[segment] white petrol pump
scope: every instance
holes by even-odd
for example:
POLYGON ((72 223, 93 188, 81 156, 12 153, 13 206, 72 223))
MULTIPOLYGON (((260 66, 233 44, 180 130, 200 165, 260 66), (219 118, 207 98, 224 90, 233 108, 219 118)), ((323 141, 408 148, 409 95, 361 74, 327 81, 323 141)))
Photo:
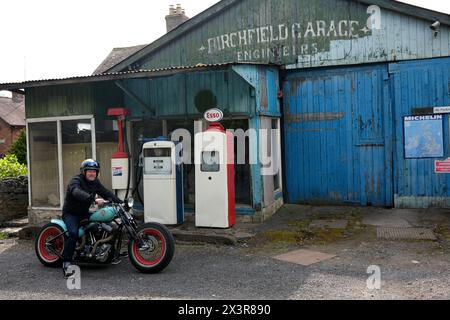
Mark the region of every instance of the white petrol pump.
POLYGON ((219 122, 223 117, 222 111, 218 109, 210 109, 205 114, 205 118, 209 123, 209 127, 206 131, 195 134, 195 222, 197 227, 224 228, 229 228, 234 226, 236 220, 235 203, 234 164, 234 136, 230 132, 226 132, 224 128, 219 122))
POLYGON ((183 178, 182 171, 182 144, 170 141, 160 138, 143 144, 143 161, 144 169, 143 173, 144 187, 144 218, 145 222, 156 222, 167 225, 175 225, 182 224, 184 220, 183 178))

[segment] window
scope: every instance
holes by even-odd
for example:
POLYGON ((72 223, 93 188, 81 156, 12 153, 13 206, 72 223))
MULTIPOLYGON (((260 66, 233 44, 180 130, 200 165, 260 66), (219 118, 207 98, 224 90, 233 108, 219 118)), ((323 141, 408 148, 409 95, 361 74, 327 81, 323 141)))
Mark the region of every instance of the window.
POLYGON ((280 145, 279 140, 280 142, 280 136, 279 119, 272 119, 272 154, 273 160, 275 163, 275 167, 276 173, 273 177, 274 181, 274 190, 276 191, 280 189, 281 189, 281 182, 280 184, 281 177, 280 172, 281 168, 280 145))
POLYGON ((41 123, 29 123, 29 137, 31 170, 30 174, 31 180, 31 205, 37 207, 61 207, 60 196, 59 174, 58 163, 58 149, 57 126, 57 122, 43 122, 41 123))
POLYGON ((62 145, 63 175, 63 180, 64 186, 67 186, 71 178, 79 173, 80 164, 86 159, 93 158, 92 151, 91 120, 75 120, 71 121, 61 121, 62 145))
POLYGON ((148 149, 144 149, 144 174, 149 175, 171 175, 172 173, 171 148, 150 148, 148 149))
POLYGON ((84 159, 96 157, 92 144, 95 137, 94 132, 95 128, 95 124, 91 116, 54 118, 44 119, 28 119, 27 123, 29 139, 30 169, 30 186, 31 190, 30 201, 32 207, 43 208, 56 208, 60 209, 64 200, 64 191, 71 177, 79 173, 80 164, 84 159))
POLYGON ((223 120, 222 123, 226 130, 233 130, 235 137, 234 141, 235 177, 235 191, 236 203, 242 205, 252 205, 251 178, 250 149, 250 140, 249 123, 248 119, 233 119, 231 120, 223 120), (239 129, 243 131, 239 134, 239 129))
POLYGON ((150 148, 144 150, 144 157, 160 158, 163 157, 171 157, 171 148, 150 148))
POLYGON ((101 167, 101 171, 99 177, 102 183, 106 188, 111 189, 112 187, 112 173, 111 162, 112 154, 117 151, 118 141, 118 134, 117 125, 114 125, 118 122, 116 120, 102 119, 95 119, 96 141, 96 160, 100 163, 101 167))

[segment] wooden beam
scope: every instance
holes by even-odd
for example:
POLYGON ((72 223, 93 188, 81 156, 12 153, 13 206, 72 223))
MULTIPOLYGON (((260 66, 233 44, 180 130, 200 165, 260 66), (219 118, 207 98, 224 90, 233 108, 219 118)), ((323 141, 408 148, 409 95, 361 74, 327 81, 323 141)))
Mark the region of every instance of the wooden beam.
POLYGON ((138 96, 125 86, 119 81, 115 81, 115 85, 118 87, 128 96, 142 107, 148 111, 149 111, 151 115, 155 115, 155 110, 150 106, 143 101, 138 96))

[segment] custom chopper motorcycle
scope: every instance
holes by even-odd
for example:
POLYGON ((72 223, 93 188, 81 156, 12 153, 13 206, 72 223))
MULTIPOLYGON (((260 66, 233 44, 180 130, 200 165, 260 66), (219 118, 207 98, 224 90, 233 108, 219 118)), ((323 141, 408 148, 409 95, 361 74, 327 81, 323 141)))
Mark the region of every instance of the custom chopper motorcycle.
MULTIPOLYGON (((79 238, 74 259, 75 262, 103 264, 110 264, 120 256, 124 235, 128 237, 128 255, 133 266, 143 273, 157 273, 166 268, 173 258, 175 248, 173 236, 166 226, 156 223, 146 223, 138 226, 132 214, 133 200, 128 198, 123 205, 109 202, 106 206, 93 213, 88 220, 82 222, 79 231, 79 238)), ((35 243, 35 250, 38 258, 42 264, 48 267, 58 267, 62 265, 62 255, 66 239, 68 235, 64 221, 54 219, 40 230, 35 243)))

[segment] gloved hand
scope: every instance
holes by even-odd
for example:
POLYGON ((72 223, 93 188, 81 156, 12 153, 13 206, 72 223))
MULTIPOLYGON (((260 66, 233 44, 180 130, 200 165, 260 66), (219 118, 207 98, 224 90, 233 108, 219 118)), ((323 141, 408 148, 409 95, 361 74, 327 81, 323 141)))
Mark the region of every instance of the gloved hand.
POLYGON ((104 206, 108 203, 108 201, 101 198, 99 198, 95 200, 96 205, 100 207, 100 208, 104 206))
POLYGON ((123 201, 122 200, 118 198, 116 199, 108 198, 107 200, 112 203, 121 204, 122 204, 125 202, 123 201))

